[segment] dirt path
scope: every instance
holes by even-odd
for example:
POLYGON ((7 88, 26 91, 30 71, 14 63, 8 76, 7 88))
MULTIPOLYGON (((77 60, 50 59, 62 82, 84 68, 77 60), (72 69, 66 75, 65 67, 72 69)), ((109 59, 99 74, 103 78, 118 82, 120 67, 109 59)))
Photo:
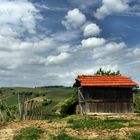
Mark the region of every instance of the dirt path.
POLYGON ((36 127, 44 129, 47 134, 47 132, 49 133, 56 134, 60 132, 58 131, 66 127, 66 124, 64 123, 62 124, 61 122, 57 123, 56 122, 50 123, 49 123, 45 120, 28 120, 28 121, 12 122, 8 123, 5 125, 4 126, 0 126, 0 140, 12 140, 13 136, 18 133, 21 129, 21 128, 30 127, 36 127))

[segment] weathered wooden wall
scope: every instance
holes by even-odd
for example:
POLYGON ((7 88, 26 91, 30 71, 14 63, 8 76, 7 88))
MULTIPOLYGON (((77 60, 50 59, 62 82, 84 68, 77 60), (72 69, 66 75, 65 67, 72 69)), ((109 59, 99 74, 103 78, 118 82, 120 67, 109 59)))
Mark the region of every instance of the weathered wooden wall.
POLYGON ((99 87, 80 87, 79 90, 79 101, 81 112, 82 114, 87 113, 132 113, 133 111, 133 99, 132 88, 123 88, 99 87))

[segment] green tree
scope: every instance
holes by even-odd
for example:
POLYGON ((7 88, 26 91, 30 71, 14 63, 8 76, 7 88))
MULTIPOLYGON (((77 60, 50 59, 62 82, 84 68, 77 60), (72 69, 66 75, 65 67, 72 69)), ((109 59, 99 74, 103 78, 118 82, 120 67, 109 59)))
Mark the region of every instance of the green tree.
POLYGON ((119 70, 117 71, 105 70, 101 68, 100 68, 95 72, 94 76, 95 75, 99 76, 97 75, 101 76, 103 75, 110 76, 120 76, 121 74, 119 70))

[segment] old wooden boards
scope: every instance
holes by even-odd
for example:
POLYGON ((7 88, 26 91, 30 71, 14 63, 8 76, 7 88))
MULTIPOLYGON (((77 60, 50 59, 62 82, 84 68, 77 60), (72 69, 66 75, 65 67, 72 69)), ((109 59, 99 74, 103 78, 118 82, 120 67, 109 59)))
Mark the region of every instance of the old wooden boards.
POLYGON ((117 87, 80 87, 78 91, 79 98, 79 102, 80 110, 81 114, 92 113, 132 113, 133 111, 133 97, 132 88, 124 87, 123 88, 117 87))

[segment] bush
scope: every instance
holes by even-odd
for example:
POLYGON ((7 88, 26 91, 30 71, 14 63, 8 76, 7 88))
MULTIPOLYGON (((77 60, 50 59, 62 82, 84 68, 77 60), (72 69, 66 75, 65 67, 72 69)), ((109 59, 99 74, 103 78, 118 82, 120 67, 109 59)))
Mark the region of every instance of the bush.
POLYGON ((71 97, 67 99, 61 107, 61 111, 60 112, 63 118, 65 116, 74 114, 76 109, 76 105, 78 104, 78 97, 77 92, 75 93, 73 93, 71 97))
POLYGON ((44 99, 42 105, 45 106, 46 106, 52 103, 52 100, 50 99, 44 99))
POLYGON ((132 140, 140 140, 140 132, 136 131, 132 132, 130 136, 131 136, 132 140))
POLYGON ((134 112, 136 113, 140 113, 140 95, 139 94, 135 94, 134 97, 134 112))
POLYGON ((13 138, 13 140, 38 140, 36 139, 40 138, 40 134, 44 133, 43 132, 43 130, 39 128, 29 127, 21 129, 20 133, 13 138))

